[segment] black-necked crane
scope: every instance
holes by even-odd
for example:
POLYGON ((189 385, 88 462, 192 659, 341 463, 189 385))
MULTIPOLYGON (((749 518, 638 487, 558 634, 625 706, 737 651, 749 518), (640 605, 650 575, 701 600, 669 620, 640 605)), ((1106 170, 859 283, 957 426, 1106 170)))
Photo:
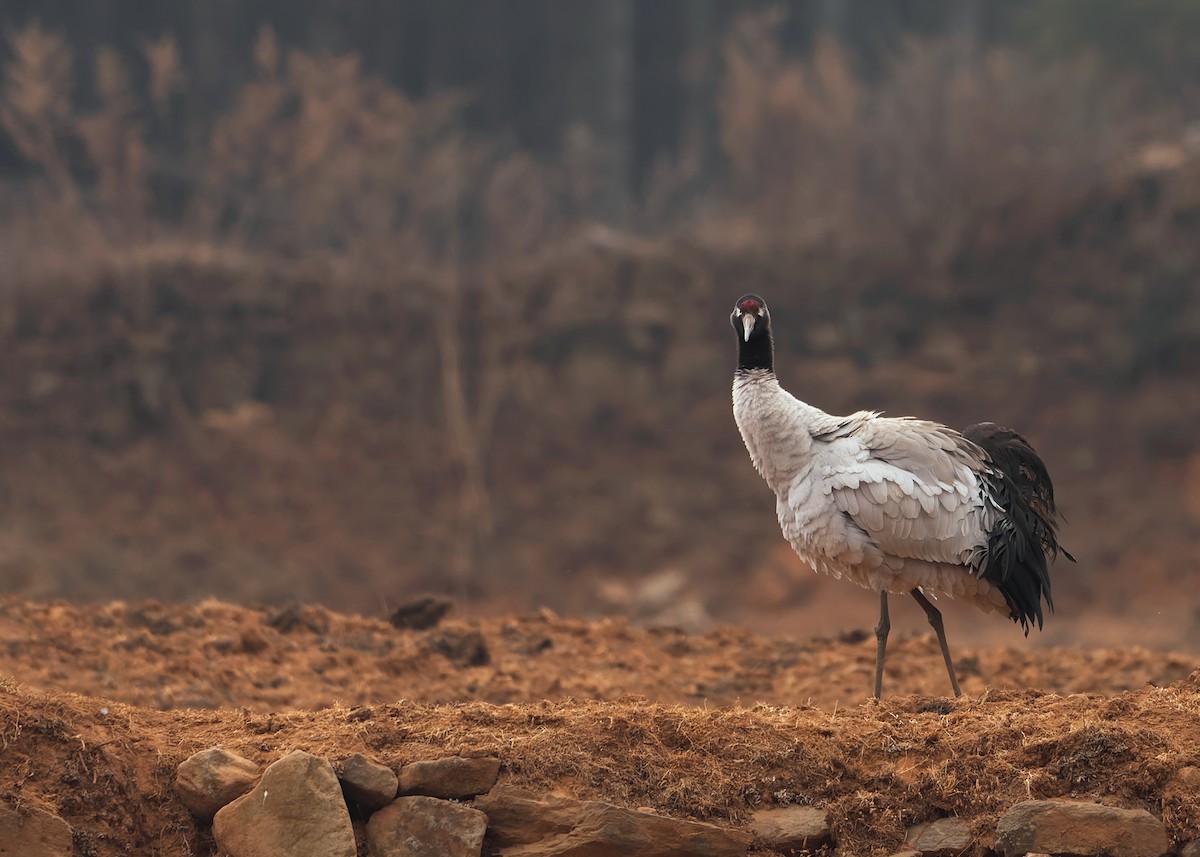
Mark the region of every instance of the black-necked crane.
POLYGON ((733 414, 754 466, 776 494, 778 519, 784 536, 798 555, 817 571, 845 578, 879 594, 880 603, 873 696, 880 698, 889 629, 888 593, 908 593, 920 604, 936 634, 955 696, 961 695, 940 614, 928 596, 943 594, 968 601, 986 612, 1005 613, 1028 632, 1033 623, 1043 627, 1042 600, 1053 610, 1047 560, 1060 554, 1073 559, 1058 543, 1053 485, 1043 462, 1022 435, 992 423, 979 423, 959 432, 934 422, 864 411, 845 416, 833 416, 794 397, 780 386, 774 371, 771 318, 763 298, 752 294, 739 299, 730 318, 740 346, 733 386, 733 414))

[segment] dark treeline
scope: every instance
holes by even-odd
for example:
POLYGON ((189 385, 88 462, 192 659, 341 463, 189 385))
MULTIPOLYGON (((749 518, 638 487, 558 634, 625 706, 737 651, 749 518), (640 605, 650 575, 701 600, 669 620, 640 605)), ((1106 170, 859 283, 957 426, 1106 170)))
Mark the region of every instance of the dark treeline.
MULTIPOLYGON (((163 129, 164 143, 181 151, 203 145, 211 122, 255 73, 252 47, 262 27, 272 27, 282 47, 358 55, 366 72, 378 74, 414 98, 458 88, 471 98, 464 117, 473 131, 543 157, 559 151, 570 128, 585 128, 601 153, 609 213, 616 216, 625 195, 638 195, 657 161, 676 158, 689 146, 709 173, 721 164, 714 104, 723 40, 737 16, 775 6, 783 19, 777 32, 782 48, 792 54, 805 55, 822 32, 835 34, 850 50, 864 78, 878 75, 906 37, 954 35, 967 57, 981 46, 1013 38, 1033 3, 935 0, 877 3, 866 0, 812 0, 782 4, 720 0, 608 0, 598 3, 527 0, 511 3, 470 0, 260 0, 250 3, 210 0, 170 3, 104 0, 88 3, 7 0, 0 8, 0 25, 7 33, 32 22, 65 36, 77 55, 78 98, 85 104, 95 95, 88 58, 99 46, 114 46, 136 69, 145 43, 168 35, 178 44, 185 76, 178 121, 163 129)), ((20 157, 0 135, 0 168, 7 172, 21 169, 20 157)))

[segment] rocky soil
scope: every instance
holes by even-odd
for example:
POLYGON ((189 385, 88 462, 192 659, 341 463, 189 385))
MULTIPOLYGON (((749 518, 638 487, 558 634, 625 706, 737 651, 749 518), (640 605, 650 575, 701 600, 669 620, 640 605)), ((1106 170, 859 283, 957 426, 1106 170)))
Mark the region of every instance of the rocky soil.
MULTIPOLYGON (((196 752, 219 746, 265 768, 298 749, 336 764, 356 753, 400 773, 406 764, 452 756, 499 758, 499 789, 590 801, 751 833, 756 813, 795 805, 825 810, 831 838, 825 853, 887 855, 901 851, 925 823, 953 817, 963 824, 933 833, 968 838, 956 853, 983 855, 997 849, 997 822, 1022 801, 1067 798, 1148 812, 1165 826, 1172 852, 1181 852, 1200 832, 1200 676, 1194 655, 1133 648, 970 648, 958 649, 965 697, 951 700, 933 637, 916 633, 894 641, 884 702, 867 702, 874 640, 859 631, 828 639, 788 639, 728 627, 700 634, 611 620, 588 622, 549 614, 466 619, 450 617, 421 629, 309 607, 253 609, 212 601, 193 605, 37 603, 10 599, 0 605, 0 806, 25 817, 47 810, 70 825, 73 855, 212 855, 218 853, 210 823, 194 818, 176 793, 177 766, 196 752)), ((483 853, 504 853, 505 841, 488 832, 483 853)), ((365 853, 365 820, 355 821, 360 853, 365 853)), ((759 836, 750 853, 778 854, 759 836)))

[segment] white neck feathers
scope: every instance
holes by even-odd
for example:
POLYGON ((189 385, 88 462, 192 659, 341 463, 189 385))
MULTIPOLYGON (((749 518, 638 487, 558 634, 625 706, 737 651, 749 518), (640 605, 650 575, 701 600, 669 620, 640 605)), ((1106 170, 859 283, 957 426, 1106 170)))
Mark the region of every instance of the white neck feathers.
POLYGON ((774 490, 784 489, 810 463, 814 435, 831 429, 837 422, 836 418, 799 400, 781 388, 773 372, 766 370, 741 370, 735 376, 733 387, 733 409, 736 422, 755 467, 774 490))

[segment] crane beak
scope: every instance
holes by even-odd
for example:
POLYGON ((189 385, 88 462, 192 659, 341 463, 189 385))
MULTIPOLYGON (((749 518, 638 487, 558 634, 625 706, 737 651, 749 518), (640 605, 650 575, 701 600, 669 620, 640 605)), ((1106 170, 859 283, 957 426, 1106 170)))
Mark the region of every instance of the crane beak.
POLYGON ((748 341, 757 319, 756 315, 747 312, 742 314, 741 320, 744 330, 744 341, 748 341))

